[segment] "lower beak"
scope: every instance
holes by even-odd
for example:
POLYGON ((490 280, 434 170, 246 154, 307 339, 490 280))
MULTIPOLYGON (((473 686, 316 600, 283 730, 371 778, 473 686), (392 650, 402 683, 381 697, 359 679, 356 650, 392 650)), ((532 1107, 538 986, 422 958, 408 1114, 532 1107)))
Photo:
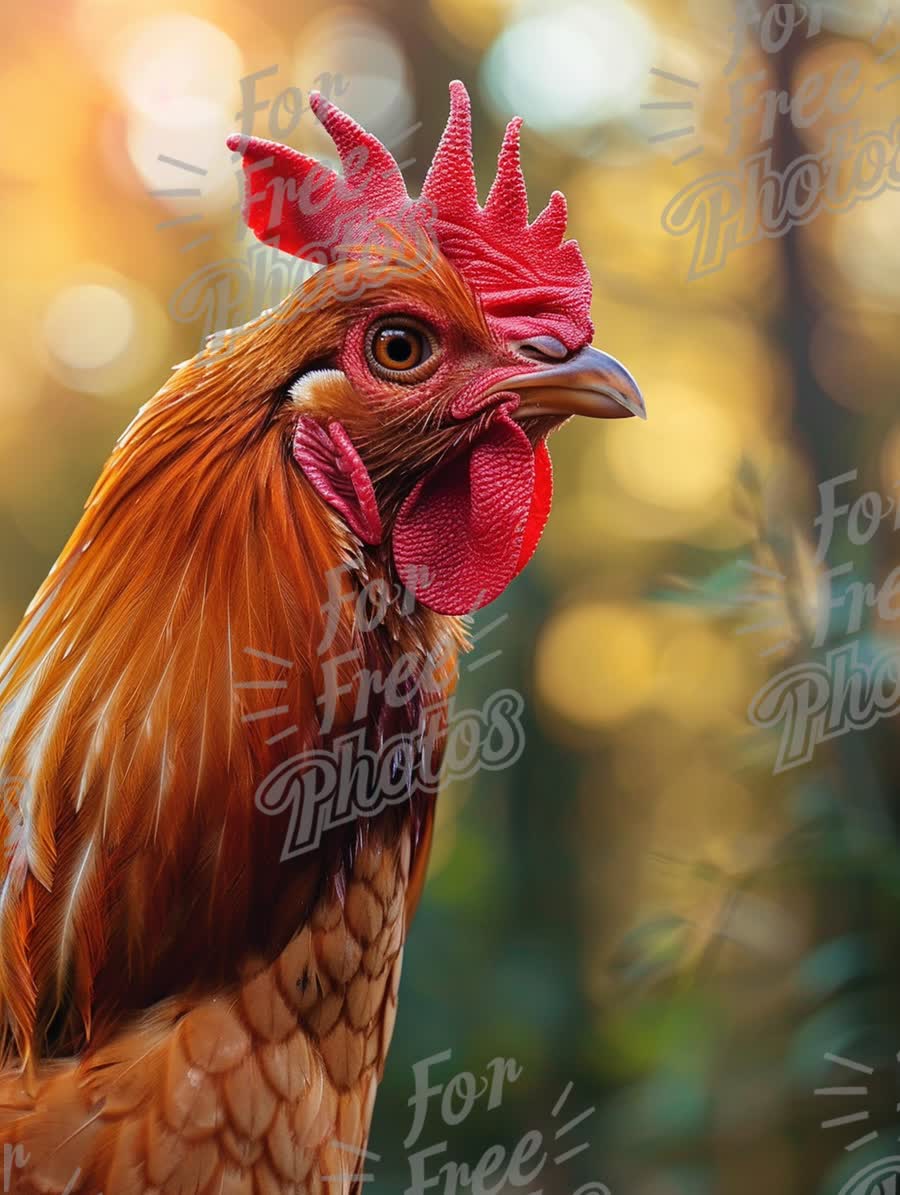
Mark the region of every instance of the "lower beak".
POLYGON ((639 388, 625 367, 612 357, 589 345, 564 362, 506 379, 495 388, 518 393, 523 401, 512 416, 516 419, 540 415, 578 414, 596 418, 620 418, 634 415, 646 420, 646 408, 639 388))

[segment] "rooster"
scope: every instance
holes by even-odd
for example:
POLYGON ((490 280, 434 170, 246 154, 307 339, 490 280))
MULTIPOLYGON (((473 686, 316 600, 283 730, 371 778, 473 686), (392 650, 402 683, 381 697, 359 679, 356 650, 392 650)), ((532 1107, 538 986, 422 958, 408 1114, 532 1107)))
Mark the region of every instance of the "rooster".
POLYGON ((232 137, 245 171, 245 221, 261 240, 323 266, 276 309, 210 342, 144 406, 114 449, 77 528, 0 660, 0 774, 22 785, 17 814, 4 826, 6 867, 0 900, 0 1137, 5 1189, 22 1195, 358 1192, 373 1103, 394 1026, 403 945, 423 884, 434 819, 434 788, 423 780, 424 741, 438 760, 446 738, 457 651, 467 649, 467 615, 495 599, 527 564, 542 534, 552 498, 547 436, 575 413, 609 418, 645 414, 639 390, 623 366, 591 346, 590 278, 575 241, 565 241, 566 205, 558 191, 531 224, 519 155, 520 120, 508 124, 490 196, 480 207, 474 179, 469 98, 460 82, 451 85, 451 113, 419 199, 410 199, 394 157, 348 116, 314 92, 310 104, 337 148, 342 174, 275 142, 232 137), (253 795, 283 764, 332 747, 352 730, 369 751, 391 746, 390 779, 402 797, 380 802, 376 780, 364 815, 333 821, 310 850, 284 851, 291 810, 264 808, 253 795), (274 694, 294 725, 280 732, 261 715, 274 694), (381 682, 401 660, 405 694, 381 682), (323 718, 322 691, 337 675, 329 717, 323 718))

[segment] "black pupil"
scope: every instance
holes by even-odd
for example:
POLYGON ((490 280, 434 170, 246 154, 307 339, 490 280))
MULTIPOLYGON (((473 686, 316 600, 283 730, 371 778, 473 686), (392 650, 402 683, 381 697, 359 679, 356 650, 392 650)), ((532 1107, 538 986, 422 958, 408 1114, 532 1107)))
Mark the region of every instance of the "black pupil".
POLYGON ((386 349, 388 357, 397 364, 407 364, 413 355, 414 349, 411 338, 408 333, 386 333, 387 342, 386 349))

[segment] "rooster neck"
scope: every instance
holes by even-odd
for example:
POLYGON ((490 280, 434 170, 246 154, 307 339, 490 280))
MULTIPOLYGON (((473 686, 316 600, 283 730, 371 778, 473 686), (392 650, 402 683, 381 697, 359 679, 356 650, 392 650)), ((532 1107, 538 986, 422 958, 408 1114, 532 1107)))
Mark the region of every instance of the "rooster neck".
MULTIPOLYGON (((347 602, 351 606, 354 634, 371 636, 377 642, 379 654, 387 659, 405 657, 425 663, 446 643, 454 652, 469 650, 469 638, 465 620, 456 616, 440 614, 419 603, 400 581, 391 555, 389 543, 369 551, 353 536, 350 557, 353 566, 347 569, 349 584, 342 598, 336 591, 330 596, 338 602, 347 602)), ((349 534, 341 523, 341 533, 349 534)))
MULTIPOLYGON (((369 734, 414 730, 417 703, 392 704, 375 685, 374 705, 361 704, 360 685, 378 673, 380 684, 405 656, 421 671, 438 643, 449 640, 448 670, 432 693, 441 707, 453 686, 453 650, 465 640, 461 623, 415 606, 410 611, 393 603, 372 629, 362 627, 351 604, 342 604, 329 651, 361 660, 337 699, 328 731, 322 728, 328 576, 358 554, 358 546, 312 492, 289 459, 287 430, 262 400, 227 405, 224 394, 189 371, 154 398, 122 440, 91 496, 85 515, 0 662, 0 769, 25 781, 20 825, 9 829, 14 858, 0 901, 0 1012, 21 1056, 73 1046, 132 1010, 166 997, 186 983, 209 987, 233 976, 249 955, 272 957, 295 932, 324 885, 341 894, 341 877, 371 835, 394 837, 412 816, 414 842, 426 840, 433 797, 353 825, 301 859, 279 865, 286 822, 260 813, 253 798, 267 777, 285 758, 321 748, 361 722, 369 734)), ((350 578, 357 591, 390 571, 372 556, 350 578)))

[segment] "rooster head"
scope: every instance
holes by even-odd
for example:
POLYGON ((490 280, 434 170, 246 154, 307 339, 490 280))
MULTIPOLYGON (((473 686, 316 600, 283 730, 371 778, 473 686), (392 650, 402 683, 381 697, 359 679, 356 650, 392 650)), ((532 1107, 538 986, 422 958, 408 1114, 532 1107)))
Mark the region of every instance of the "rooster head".
POLYGON ((343 175, 281 144, 235 135, 227 144, 244 158, 246 223, 262 241, 324 266, 304 287, 307 300, 327 312, 334 343, 314 348, 290 388, 292 463, 363 544, 383 554, 421 604, 442 614, 464 615, 494 600, 530 560, 546 524, 553 490, 547 436, 574 414, 606 418, 646 415, 640 391, 625 367, 591 344, 591 279, 575 240, 565 241, 566 203, 559 191, 531 224, 519 152, 520 119, 509 122, 494 183, 483 207, 479 205, 473 166, 470 103, 463 84, 454 82, 449 119, 418 200, 410 198, 395 159, 378 140, 315 92, 310 105, 338 148, 343 175))

